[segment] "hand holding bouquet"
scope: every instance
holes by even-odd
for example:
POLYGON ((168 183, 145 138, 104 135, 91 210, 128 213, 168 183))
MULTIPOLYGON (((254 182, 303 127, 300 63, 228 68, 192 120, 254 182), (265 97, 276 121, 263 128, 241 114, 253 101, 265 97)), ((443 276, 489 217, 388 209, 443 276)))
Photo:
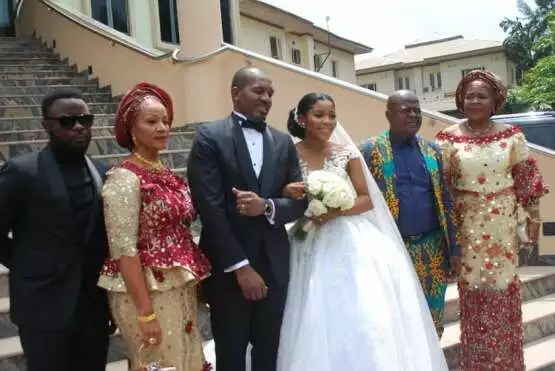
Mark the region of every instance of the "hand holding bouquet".
POLYGON ((307 195, 310 201, 304 216, 310 219, 299 227, 296 234, 298 238, 304 238, 307 232, 314 228, 314 221, 319 222, 323 222, 327 220, 325 216, 333 212, 344 211, 353 207, 355 202, 355 196, 349 184, 342 178, 338 175, 332 172, 321 170, 310 172, 306 184, 307 195))

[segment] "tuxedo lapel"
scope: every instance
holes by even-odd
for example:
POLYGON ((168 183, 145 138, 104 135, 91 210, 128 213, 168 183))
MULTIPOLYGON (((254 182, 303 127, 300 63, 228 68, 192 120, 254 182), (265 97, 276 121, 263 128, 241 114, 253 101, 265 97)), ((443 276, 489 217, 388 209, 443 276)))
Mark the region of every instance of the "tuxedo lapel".
POLYGON ((99 173, 94 164, 88 156, 85 156, 87 167, 93 183, 94 189, 94 194, 93 203, 86 230, 84 239, 84 243, 87 243, 93 231, 101 201, 102 179, 99 173))
POLYGON ((275 147, 275 140, 270 129, 269 130, 268 126, 263 134, 263 163, 260 176, 261 192, 261 197, 268 197, 271 192, 271 188, 273 183, 275 167, 275 158, 276 154, 273 151, 275 147))
POLYGON ((60 205, 64 212, 64 217, 71 218, 72 210, 68 192, 57 162, 51 149, 47 147, 41 153, 40 157, 42 160, 40 165, 39 172, 44 174, 53 197, 60 200, 60 205))
POLYGON ((259 183, 255 173, 241 126, 230 116, 228 123, 231 127, 233 141, 236 158, 240 169, 250 190, 255 192, 259 192, 259 183))

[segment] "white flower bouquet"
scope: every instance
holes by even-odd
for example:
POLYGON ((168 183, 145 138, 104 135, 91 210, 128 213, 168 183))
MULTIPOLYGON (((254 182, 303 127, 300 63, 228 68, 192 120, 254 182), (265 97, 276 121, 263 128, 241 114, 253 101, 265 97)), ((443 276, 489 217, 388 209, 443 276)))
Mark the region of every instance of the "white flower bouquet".
MULTIPOLYGON (((305 215, 308 218, 318 217, 325 214, 331 210, 340 210, 344 211, 353 207, 355 202, 355 195, 347 181, 346 181, 338 175, 332 172, 321 170, 310 172, 306 182, 306 189, 309 202, 305 215)), ((303 220, 297 228, 295 235, 300 239, 304 239, 309 231, 314 228, 314 223, 310 220, 303 220)))

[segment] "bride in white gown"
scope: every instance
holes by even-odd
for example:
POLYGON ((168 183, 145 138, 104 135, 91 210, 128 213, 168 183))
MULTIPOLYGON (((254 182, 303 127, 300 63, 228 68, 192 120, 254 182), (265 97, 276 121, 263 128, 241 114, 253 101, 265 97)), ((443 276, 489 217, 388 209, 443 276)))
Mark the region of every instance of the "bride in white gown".
MULTIPOLYGON (((335 104, 328 95, 313 93, 304 96, 290 116, 288 127, 292 135, 303 140, 297 143, 304 179, 312 171, 321 169, 333 172, 350 181, 358 196, 354 208, 345 212, 330 212, 302 239, 292 233, 291 274, 281 334, 278 361, 278 371, 304 371, 308 370, 329 371, 442 371, 448 369, 425 299, 411 261, 393 219, 377 186, 361 158, 360 153, 335 118, 335 104)), ((284 192, 292 197, 303 197, 303 183, 289 185, 284 192)))

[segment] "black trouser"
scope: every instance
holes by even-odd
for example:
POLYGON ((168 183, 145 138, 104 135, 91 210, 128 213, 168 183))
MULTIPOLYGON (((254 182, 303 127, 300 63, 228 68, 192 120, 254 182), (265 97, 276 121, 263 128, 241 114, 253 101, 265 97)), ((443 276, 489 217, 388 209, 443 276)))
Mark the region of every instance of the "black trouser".
POLYGON ((246 366, 245 360, 248 343, 252 343, 251 360, 251 371, 275 371, 281 326, 287 291, 287 284, 279 285, 273 277, 265 251, 261 249, 260 259, 251 262, 252 267, 261 275, 269 289, 266 298, 260 301, 249 301, 244 298, 233 273, 214 276, 205 281, 203 290, 210 305, 212 331, 215 342, 216 358, 216 371, 244 371, 246 366))
POLYGON ((45 330, 22 327, 18 329, 27 365, 27 371, 105 371, 109 341, 107 313, 104 309, 103 305, 99 305, 100 301, 106 302, 97 289, 92 289, 93 293, 82 292, 80 296, 74 317, 66 328, 55 330, 45 330))

